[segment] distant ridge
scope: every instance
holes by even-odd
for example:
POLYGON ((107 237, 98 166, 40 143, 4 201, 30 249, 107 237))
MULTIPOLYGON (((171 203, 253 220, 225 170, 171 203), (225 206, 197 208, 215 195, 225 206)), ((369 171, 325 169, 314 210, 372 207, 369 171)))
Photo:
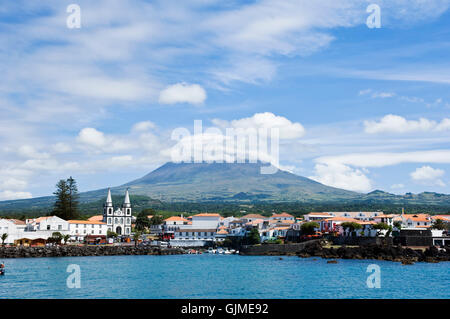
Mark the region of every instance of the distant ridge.
MULTIPOLYGON (((427 205, 450 206, 450 195, 427 192, 416 194, 397 195, 378 190, 365 194, 345 190, 324 185, 313 180, 284 171, 279 170, 274 174, 261 174, 260 169, 263 163, 176 163, 168 162, 143 177, 120 186, 110 188, 114 196, 122 196, 128 187, 131 195, 144 197, 148 200, 171 203, 182 202, 250 202, 254 201, 271 203, 276 202, 323 203, 335 202, 342 203, 377 203, 401 205, 427 205)), ((0 210, 10 211, 50 207, 54 201, 54 197, 48 196, 39 198, 5 201, 0 202, 0 210)), ((81 203, 91 203, 105 199, 107 188, 98 190, 81 193, 80 198, 81 203)))

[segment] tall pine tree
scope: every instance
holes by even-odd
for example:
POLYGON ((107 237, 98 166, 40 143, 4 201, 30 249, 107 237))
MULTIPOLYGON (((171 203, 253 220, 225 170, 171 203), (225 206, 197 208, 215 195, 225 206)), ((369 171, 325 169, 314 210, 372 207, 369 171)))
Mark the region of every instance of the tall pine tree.
POLYGON ((69 215, 71 219, 75 219, 79 217, 78 202, 79 197, 78 192, 77 184, 75 180, 71 175, 67 182, 69 193, 69 215))
POLYGON ((78 208, 78 192, 75 180, 71 177, 66 180, 60 180, 56 185, 56 190, 53 194, 57 197, 54 205, 53 214, 61 218, 66 220, 75 219, 79 217, 78 208))

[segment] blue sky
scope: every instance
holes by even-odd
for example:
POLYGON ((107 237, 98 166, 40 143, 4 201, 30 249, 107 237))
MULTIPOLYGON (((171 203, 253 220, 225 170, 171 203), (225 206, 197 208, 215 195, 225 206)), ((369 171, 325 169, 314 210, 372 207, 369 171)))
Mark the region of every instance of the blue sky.
POLYGON ((75 176, 82 191, 121 184, 144 175, 170 159, 169 152, 177 143, 170 138, 174 128, 184 127, 192 131, 194 120, 202 120, 204 127, 220 125, 258 127, 281 127, 280 164, 282 168, 332 186, 363 192, 379 189, 396 193, 431 191, 450 193, 449 165, 450 161, 450 0, 410 1, 323 0, 319 1, 224 1, 211 0, 173 1, 55 1, 14 1, 0 6, 0 143, 0 200, 35 197, 52 194, 57 179, 75 176), (67 29, 67 6, 75 2, 81 9, 81 28, 67 29), (381 28, 368 28, 366 7, 374 3, 381 7, 381 28))

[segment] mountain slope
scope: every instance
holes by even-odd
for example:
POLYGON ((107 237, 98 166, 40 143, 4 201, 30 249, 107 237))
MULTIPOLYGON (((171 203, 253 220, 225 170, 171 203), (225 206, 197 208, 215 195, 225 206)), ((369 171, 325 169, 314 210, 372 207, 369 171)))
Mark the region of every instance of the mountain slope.
POLYGON ((167 163, 149 174, 141 178, 121 186, 117 190, 129 187, 131 193, 148 196, 168 201, 205 200, 216 200, 257 199, 291 201, 292 200, 303 201, 333 199, 346 199, 358 197, 358 193, 326 186, 310 179, 287 172, 279 170, 274 174, 261 174, 260 169, 263 164, 259 163, 176 163, 167 163))
MULTIPOLYGON (((129 188, 132 199, 137 206, 144 207, 160 202, 171 203, 190 202, 194 203, 207 202, 225 202, 244 203, 249 201, 270 203, 279 202, 292 202, 313 204, 334 203, 350 205, 361 207, 369 205, 408 205, 436 207, 450 207, 450 195, 427 192, 416 194, 395 195, 378 190, 365 194, 358 193, 327 186, 307 178, 280 170, 274 174, 266 175, 260 173, 261 163, 224 164, 214 163, 210 164, 204 163, 167 163, 141 178, 120 186, 111 188, 113 195, 117 198, 124 195, 126 189, 129 188)), ((38 198, 4 201, 0 202, 0 215, 6 212, 15 212, 47 209, 53 205, 55 197, 47 196, 38 198)), ((101 207, 101 201, 105 200, 107 189, 102 189, 80 193, 80 203, 86 207, 94 205, 101 207)))

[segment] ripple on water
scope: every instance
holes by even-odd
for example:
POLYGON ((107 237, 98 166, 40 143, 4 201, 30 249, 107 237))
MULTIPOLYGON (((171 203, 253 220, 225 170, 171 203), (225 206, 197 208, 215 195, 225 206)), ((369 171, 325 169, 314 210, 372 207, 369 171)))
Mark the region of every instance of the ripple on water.
POLYGON ((370 260, 339 260, 337 264, 327 264, 325 259, 312 258, 285 257, 281 260, 275 256, 203 255, 148 256, 122 256, 6 259, 7 274, 0 278, 0 298, 199 298, 394 298, 450 298, 450 263, 417 263, 411 266, 404 266, 399 263, 370 260), (69 274, 66 270, 69 264, 78 264, 81 268, 81 289, 67 289, 66 281, 69 274), (369 289, 366 284, 367 277, 371 274, 365 271, 370 264, 377 264, 381 270, 381 289, 369 289))

